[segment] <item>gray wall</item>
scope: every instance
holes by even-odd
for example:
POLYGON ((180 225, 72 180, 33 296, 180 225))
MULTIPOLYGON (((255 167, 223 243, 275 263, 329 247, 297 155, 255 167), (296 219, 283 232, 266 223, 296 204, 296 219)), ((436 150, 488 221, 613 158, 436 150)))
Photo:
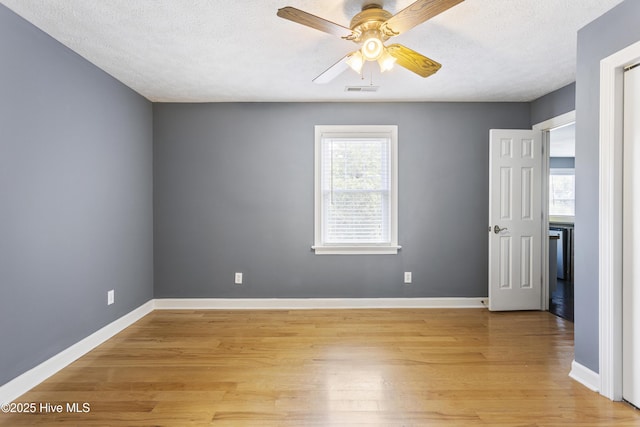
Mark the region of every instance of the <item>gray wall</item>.
POLYGON ((0 381, 1 385, 153 298, 152 246, 152 109, 150 103, 0 5, 0 381), (106 307, 106 292, 115 288, 116 304, 106 307))
POLYGON ((488 135, 490 128, 528 128, 530 123, 529 103, 328 103, 274 104, 230 103, 226 104, 154 104, 154 157, 155 297, 481 297, 487 295, 488 135), (398 255, 346 256, 315 255, 310 248, 313 243, 313 141, 315 124, 397 124, 399 128, 399 241, 403 248, 398 255), (402 271, 413 271, 413 285, 402 285, 402 271), (234 271, 244 272, 245 285, 233 285, 234 271))
POLYGON ((640 40, 640 26, 637 21, 640 16, 640 0, 627 0, 578 32, 576 104, 576 203, 575 274, 575 360, 595 372, 599 371, 598 315, 599 294, 598 283, 598 168, 599 156, 598 152, 599 136, 599 64, 601 60, 631 44, 640 40))
POLYGON ((537 99, 531 102, 531 124, 534 125, 574 110, 575 108, 575 83, 572 83, 537 99))

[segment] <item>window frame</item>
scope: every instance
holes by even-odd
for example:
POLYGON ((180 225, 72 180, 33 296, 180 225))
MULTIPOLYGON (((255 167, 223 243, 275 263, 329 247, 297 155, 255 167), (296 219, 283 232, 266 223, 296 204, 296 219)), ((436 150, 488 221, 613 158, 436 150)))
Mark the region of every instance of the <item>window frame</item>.
POLYGON ((397 254, 401 246, 398 245, 398 125, 315 125, 314 165, 314 244, 311 248, 319 255, 353 255, 390 254, 397 254), (389 173, 390 180, 389 211, 389 243, 369 243, 355 244, 351 243, 339 244, 332 243, 328 244, 323 241, 323 205, 322 182, 322 143, 324 138, 366 138, 368 137, 388 139, 390 144, 389 173))

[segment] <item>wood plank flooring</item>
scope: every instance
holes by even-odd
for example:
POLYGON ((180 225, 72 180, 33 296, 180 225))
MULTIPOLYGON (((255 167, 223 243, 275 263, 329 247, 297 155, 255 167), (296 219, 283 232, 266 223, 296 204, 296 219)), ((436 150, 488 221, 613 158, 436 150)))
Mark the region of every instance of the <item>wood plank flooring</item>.
POLYGON ((6 414, 0 413, 0 426, 52 425, 91 426, 539 426, 640 426, 640 412, 625 404, 611 402, 570 379, 568 373, 573 356, 573 324, 546 312, 491 313, 483 309, 446 310, 436 309, 363 309, 355 310, 245 311, 155 311, 16 400, 22 402, 62 404, 64 413, 6 414), (88 413, 67 412, 66 404, 75 402, 89 405, 88 413))

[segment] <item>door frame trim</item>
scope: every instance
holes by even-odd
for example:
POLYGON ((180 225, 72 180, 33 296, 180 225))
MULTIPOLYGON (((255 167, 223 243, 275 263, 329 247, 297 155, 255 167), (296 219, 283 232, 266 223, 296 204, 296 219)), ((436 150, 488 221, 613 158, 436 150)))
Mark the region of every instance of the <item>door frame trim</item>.
POLYGON ((549 131, 564 126, 575 123, 576 119, 575 109, 532 126, 533 130, 542 132, 542 141, 543 149, 541 185, 542 185, 542 234, 541 238, 542 244, 542 263, 541 267, 542 271, 542 299, 541 306, 544 311, 549 311, 549 243, 548 234, 549 226, 548 203, 549 197, 548 193, 549 189, 550 157, 550 148, 549 131))
POLYGON ((629 46, 601 60, 600 65, 600 109, 599 132, 599 292, 599 361, 600 393, 612 400, 622 400, 622 223, 622 180, 623 114, 623 76, 624 68, 640 60, 640 41, 629 46))

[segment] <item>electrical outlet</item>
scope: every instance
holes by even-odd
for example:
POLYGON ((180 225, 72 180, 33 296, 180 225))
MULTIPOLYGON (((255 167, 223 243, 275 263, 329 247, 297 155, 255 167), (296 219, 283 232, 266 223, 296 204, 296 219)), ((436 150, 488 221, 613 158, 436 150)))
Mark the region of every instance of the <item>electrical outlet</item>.
POLYGON ((107 305, 111 305, 114 304, 114 290, 109 290, 107 293, 107 305))
POLYGON ((236 272, 235 275, 235 284, 239 284, 238 285, 243 283, 243 273, 239 272, 236 272))
POLYGON ((404 272, 404 282, 405 284, 409 284, 412 283, 412 273, 410 272, 404 272))

